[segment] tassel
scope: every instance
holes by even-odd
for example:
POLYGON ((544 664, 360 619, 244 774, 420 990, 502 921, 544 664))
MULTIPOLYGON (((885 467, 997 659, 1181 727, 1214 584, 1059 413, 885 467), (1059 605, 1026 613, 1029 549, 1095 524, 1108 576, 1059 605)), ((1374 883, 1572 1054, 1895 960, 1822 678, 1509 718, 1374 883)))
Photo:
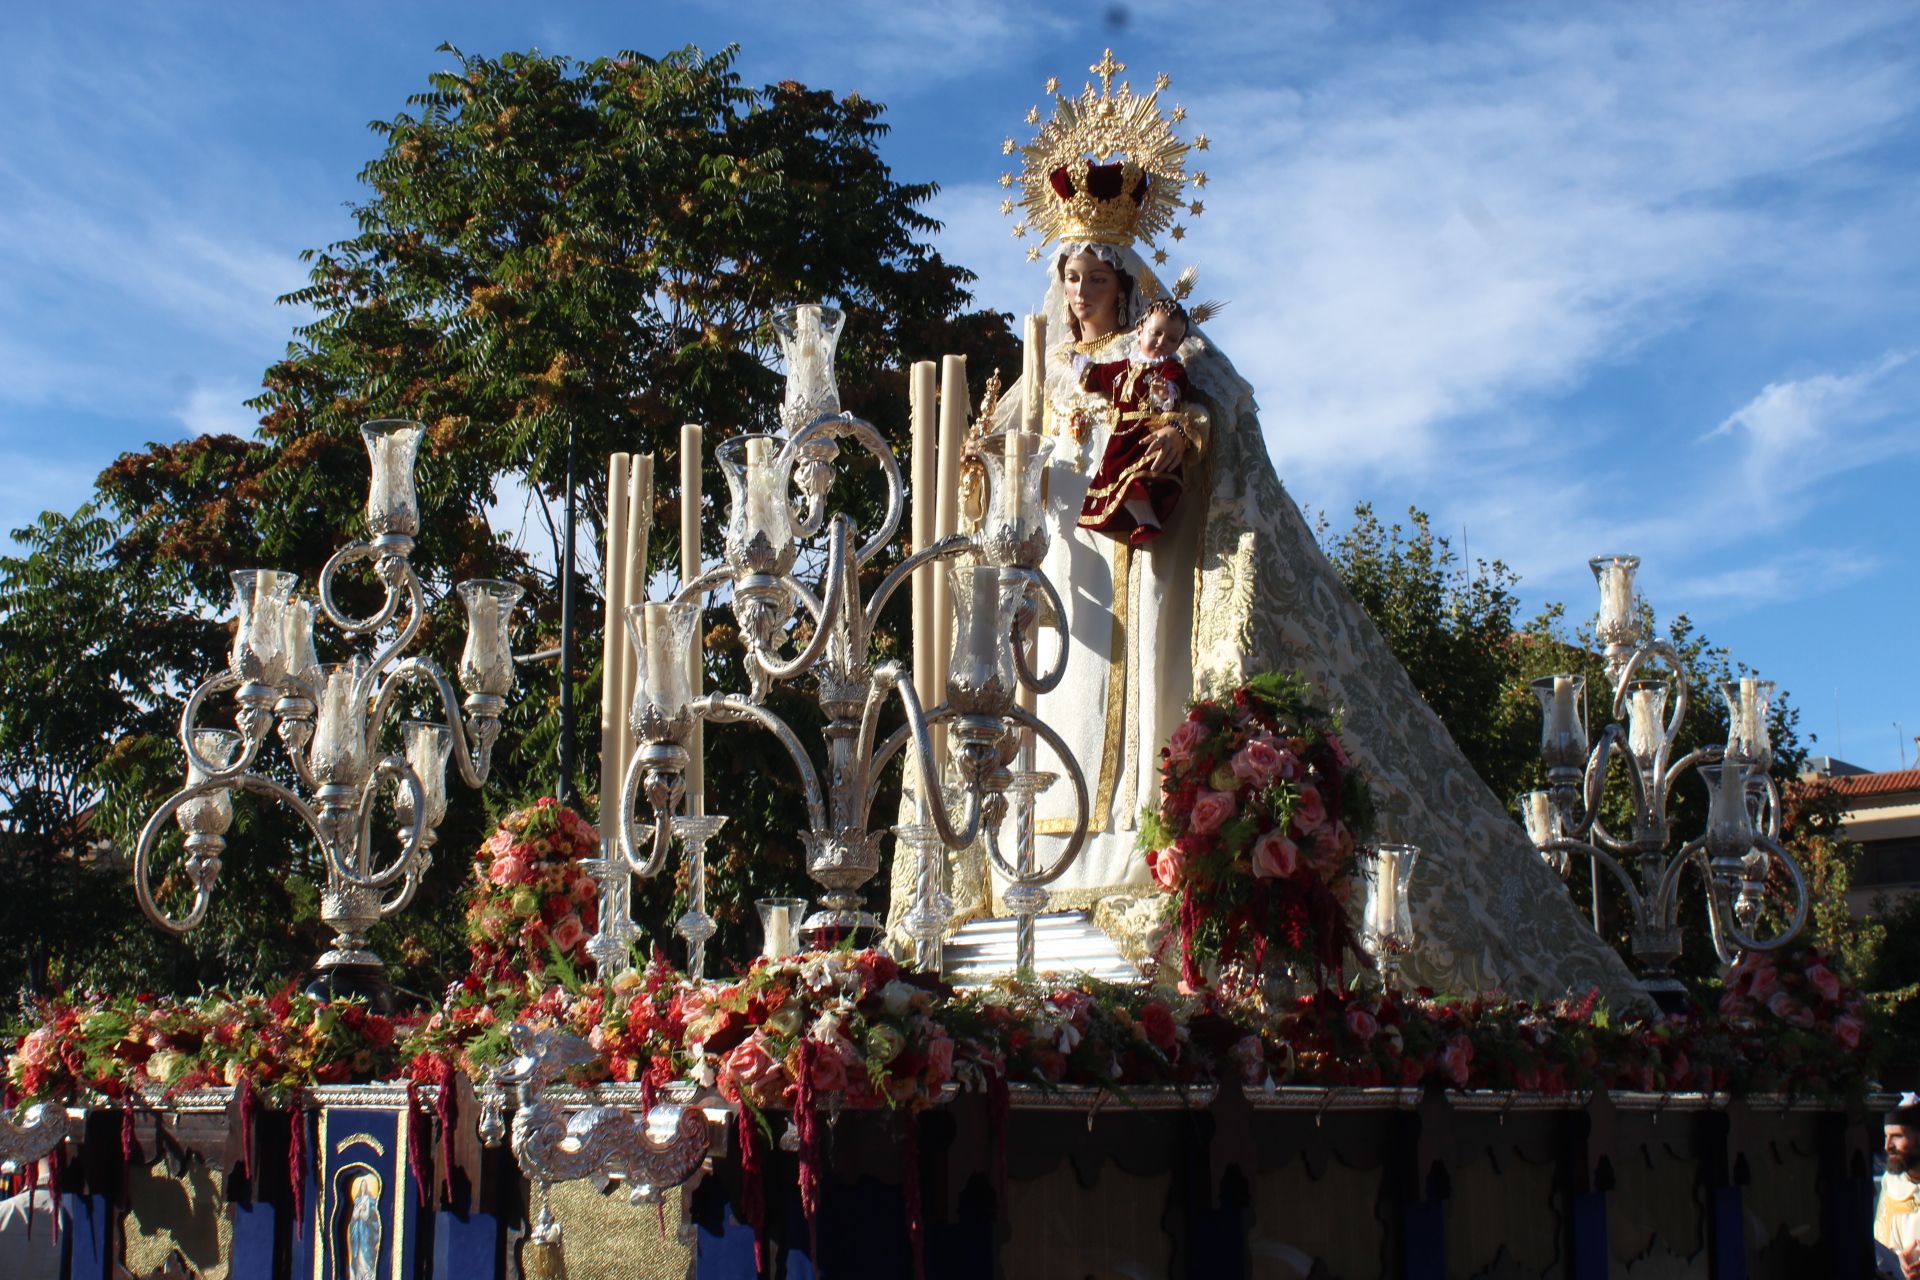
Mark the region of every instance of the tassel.
POLYGON ((458 1117, 458 1102, 451 1069, 440 1072, 439 1091, 433 1104, 433 1113, 439 1128, 440 1184, 438 1188, 442 1204, 451 1206, 453 1200, 453 1177, 455 1165, 454 1141, 455 1127, 458 1117))
POLYGON ((122 1204, 127 1203, 130 1191, 130 1173, 137 1151, 134 1116, 131 1102, 127 1102, 121 1113, 120 1143, 122 1160, 120 1179, 119 1198, 122 1204))
MULTIPOLYGON (((35 1215, 33 1208, 39 1181, 39 1160, 25 1162, 24 1177, 25 1175, 28 1208, 27 1221, 27 1240, 31 1243, 35 1215)), ((56 1208, 55 1219, 57 1224, 58 1213, 56 1208)))
POLYGON ((1199 921, 1199 908, 1190 887, 1182 887, 1180 910, 1180 928, 1182 981, 1191 991, 1199 991, 1207 985, 1205 976, 1194 953, 1194 943, 1199 921))
POLYGON ((925 1280, 924 1215, 921 1188, 918 1137, 919 1115, 910 1111, 906 1113, 903 1146, 903 1190, 909 1235, 913 1258, 915 1280, 925 1280))
POLYGON ((527 1240, 522 1249, 521 1260, 521 1273, 525 1280, 568 1280, 563 1241, 559 1239, 545 1240, 534 1237, 527 1240))
POLYGON ((418 1083, 410 1078, 406 1086, 407 1130, 407 1156, 419 1205, 426 1206, 431 1204, 430 1174, 428 1168, 428 1147, 425 1126, 426 1117, 419 1105, 418 1083))
POLYGON ((304 1220, 304 1202, 307 1158, 307 1121, 302 1105, 303 1095, 297 1090, 290 1099, 290 1131, 288 1161, 288 1174, 291 1186, 291 1199, 293 1211, 293 1229, 298 1235, 304 1220))
POLYGON ((48 1157, 52 1211, 52 1244, 58 1249, 61 1237, 61 1214, 64 1161, 64 1142, 55 1146, 48 1157))
POLYGON ((738 1133, 740 1148, 741 1189, 740 1206, 743 1222, 753 1229, 755 1237, 754 1250, 756 1273, 765 1275, 767 1259, 762 1154, 759 1149, 754 1117, 750 1106, 743 1098, 738 1115, 738 1133))
MULTIPOLYGON (((233 1171, 237 1174, 242 1174, 257 1185, 254 1152, 254 1130, 258 1101, 249 1079, 243 1075, 234 1086, 239 1133, 238 1138, 239 1158, 233 1171)), ((257 1199, 259 1188, 255 1184, 248 1194, 257 1199)))
POLYGON ((798 1052, 798 1075, 794 1097, 794 1121, 799 1139, 799 1163, 798 1182, 801 1204, 808 1230, 810 1258, 817 1272, 821 1263, 817 1230, 820 1194, 820 1152, 819 1129, 812 1076, 814 1063, 819 1051, 819 1043, 810 1038, 802 1040, 798 1052))

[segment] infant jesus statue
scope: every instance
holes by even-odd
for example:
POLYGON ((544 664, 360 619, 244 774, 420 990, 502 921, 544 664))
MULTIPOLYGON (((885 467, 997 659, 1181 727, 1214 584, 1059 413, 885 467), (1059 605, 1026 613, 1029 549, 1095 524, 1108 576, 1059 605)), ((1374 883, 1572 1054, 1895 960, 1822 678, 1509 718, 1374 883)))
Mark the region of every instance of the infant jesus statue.
POLYGON ((1128 360, 1086 364, 1079 375, 1085 389, 1105 395, 1111 406, 1111 427, 1100 464, 1089 485, 1077 524, 1140 547, 1159 535, 1182 493, 1185 455, 1200 444, 1189 413, 1181 406, 1188 397, 1188 372, 1175 354, 1188 333, 1189 315, 1178 299, 1164 296, 1149 304, 1136 329, 1135 354, 1128 360))

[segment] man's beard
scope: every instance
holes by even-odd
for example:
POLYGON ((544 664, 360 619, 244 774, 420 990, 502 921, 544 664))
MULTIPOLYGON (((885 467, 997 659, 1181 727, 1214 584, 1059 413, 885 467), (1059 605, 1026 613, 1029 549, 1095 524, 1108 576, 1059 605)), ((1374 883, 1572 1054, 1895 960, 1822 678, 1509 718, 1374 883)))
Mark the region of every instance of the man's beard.
POLYGON ((1906 1173, 1909 1169, 1909 1158, 1905 1155, 1889 1151, 1886 1156, 1886 1167, 1888 1172, 1897 1174, 1906 1173))

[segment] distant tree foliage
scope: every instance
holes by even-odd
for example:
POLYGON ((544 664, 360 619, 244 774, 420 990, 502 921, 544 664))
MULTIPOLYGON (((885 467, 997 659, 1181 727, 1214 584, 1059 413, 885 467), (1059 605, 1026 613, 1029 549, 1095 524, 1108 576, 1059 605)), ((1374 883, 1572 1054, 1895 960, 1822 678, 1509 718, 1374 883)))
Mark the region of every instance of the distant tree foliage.
MULTIPOLYGON (((575 787, 591 817, 597 788, 600 642, 599 565, 608 453, 655 452, 657 491, 650 571, 678 566, 677 441, 682 422, 707 423, 707 444, 772 424, 781 392, 766 315, 796 301, 826 301, 848 312, 838 369, 844 403, 905 447, 907 363, 952 352, 970 355, 976 384, 1016 353, 1005 315, 970 311, 969 274, 929 248, 931 184, 899 182, 874 148, 887 129, 879 103, 787 82, 756 90, 740 83, 732 51, 574 60, 530 52, 479 58, 448 49, 456 61, 399 115, 373 125, 383 148, 359 175, 367 188, 354 237, 309 253, 310 283, 284 299, 315 313, 264 379, 259 438, 202 437, 123 456, 106 471, 82 533, 49 516, 28 556, 9 563, 3 627, 44 627, 52 591, 83 593, 99 627, 49 640, 97 646, 97 661, 65 661, 62 647, 39 650, 35 698, 83 710, 55 754, 57 804, 10 803, 6 840, 46 862, 71 843, 71 824, 97 800, 89 829, 129 850, 142 816, 179 781, 178 749, 166 740, 180 695, 221 664, 228 569, 264 565, 295 571, 309 588, 326 557, 361 532, 367 468, 357 428, 369 418, 416 418, 430 430, 419 467, 423 530, 412 558, 439 601, 420 648, 451 668, 463 631, 447 589, 466 576, 514 577, 530 589, 515 651, 528 654, 558 644, 558 520, 569 431, 576 442, 583 547, 574 690, 579 716, 575 787), (486 508, 510 481, 525 487, 553 542, 536 558, 489 529, 486 508), (41 584, 78 537, 89 547, 89 581, 41 584)), ((183 944, 165 940, 138 918, 120 868, 93 902, 95 926, 63 932, 16 976, 37 987, 83 975, 172 987, 281 978, 321 948, 310 840, 287 825, 276 842, 255 839, 272 806, 243 798, 219 894, 229 913, 183 944)), ((428 992, 465 967, 459 912, 473 849, 498 812, 555 790, 558 679, 552 666, 525 666, 484 803, 456 783, 435 870, 413 906, 374 939, 411 985, 428 992)), ((743 949, 754 896, 807 889, 796 833, 805 817, 790 763, 769 736, 731 727, 710 733, 709 787, 734 819, 712 851, 720 946, 743 949)), ((850 467, 839 492, 869 530, 877 518, 877 471, 850 467)), ((635 905, 663 943, 676 887, 666 876, 635 905)), ((9 760, 33 759, 26 709, 4 711, 9 760)), ((718 663, 738 648, 724 607, 710 615, 718 663)), ((706 545, 714 548, 725 503, 709 476, 706 545)), ((10 665, 36 652, 6 644, 10 665)), ((364 605, 372 580, 348 584, 364 605)), ((797 695, 779 709, 804 721, 797 695)))

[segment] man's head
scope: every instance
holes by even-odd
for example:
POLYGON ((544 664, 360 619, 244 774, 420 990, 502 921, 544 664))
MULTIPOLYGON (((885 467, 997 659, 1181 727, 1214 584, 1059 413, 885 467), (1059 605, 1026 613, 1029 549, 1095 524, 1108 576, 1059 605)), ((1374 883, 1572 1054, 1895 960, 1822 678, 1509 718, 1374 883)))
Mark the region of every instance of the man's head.
POLYGON ((1884 1146, 1888 1171, 1892 1173, 1920 1174, 1920 1104, 1898 1106, 1884 1115, 1884 1146))

